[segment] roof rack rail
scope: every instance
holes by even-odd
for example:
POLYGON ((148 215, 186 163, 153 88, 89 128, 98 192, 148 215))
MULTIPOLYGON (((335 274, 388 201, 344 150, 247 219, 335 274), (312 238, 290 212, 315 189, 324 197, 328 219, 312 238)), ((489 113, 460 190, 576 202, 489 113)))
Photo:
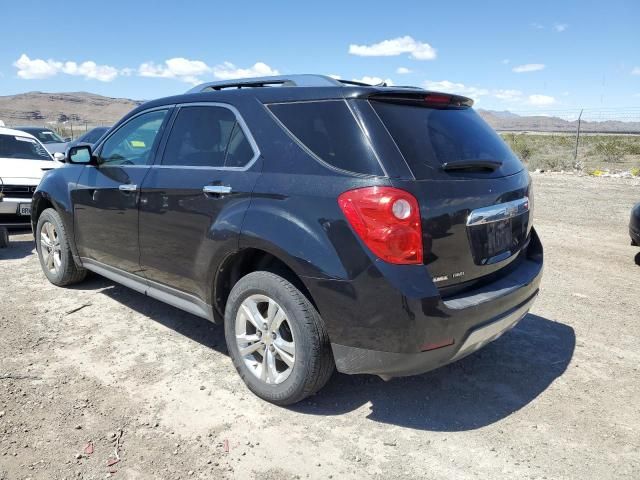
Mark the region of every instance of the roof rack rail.
POLYGON ((248 88, 278 86, 304 86, 313 87, 342 86, 342 82, 331 77, 322 75, 306 74, 297 74, 299 75, 274 76, 238 79, 209 82, 198 85, 185 93, 195 93, 232 88, 248 88))

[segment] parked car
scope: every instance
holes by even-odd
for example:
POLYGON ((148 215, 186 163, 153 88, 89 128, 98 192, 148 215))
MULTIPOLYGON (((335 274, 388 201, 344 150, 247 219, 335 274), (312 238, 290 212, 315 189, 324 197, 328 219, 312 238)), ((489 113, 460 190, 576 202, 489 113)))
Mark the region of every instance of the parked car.
POLYGON ((629 227, 629 231, 631 239, 631 244, 635 246, 640 246, 640 202, 632 208, 629 227))
POLYGON ((68 143, 71 139, 69 138, 63 139, 55 132, 47 128, 39 127, 26 126, 24 127, 15 127, 16 130, 19 130, 30 134, 37 138, 39 142, 43 144, 49 153, 53 154, 58 153, 64 154, 68 143))
POLYGON ((71 147, 66 166, 46 175, 33 198, 32 219, 38 254, 46 278, 60 287, 83 280, 87 269, 201 317, 224 325, 228 351, 237 370, 252 392, 275 404, 292 404, 321 389, 335 369, 348 374, 368 373, 388 377, 418 374, 459 359, 477 350, 517 324, 527 313, 537 295, 543 267, 543 249, 532 224, 532 178, 517 157, 473 109, 470 98, 404 87, 366 86, 322 76, 305 75, 207 83, 185 94, 148 102, 123 117, 97 145, 71 147))
POLYGON ((68 143, 66 146, 67 149, 73 146, 81 144, 88 144, 93 145, 98 142, 103 135, 108 131, 110 127, 95 127, 84 134, 78 138, 68 143))
POLYGON ((30 227, 31 200, 34 192, 44 173, 60 165, 34 136, 21 131, 0 127, 0 226, 19 227, 30 227))

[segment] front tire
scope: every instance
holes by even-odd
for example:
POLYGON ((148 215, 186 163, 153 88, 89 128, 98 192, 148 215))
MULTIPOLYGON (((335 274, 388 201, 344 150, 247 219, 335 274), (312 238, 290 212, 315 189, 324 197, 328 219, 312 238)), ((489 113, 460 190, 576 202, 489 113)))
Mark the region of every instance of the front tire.
POLYGON ((285 278, 270 272, 259 271, 248 274, 238 281, 231 291, 225 310, 225 335, 228 349, 235 368, 250 390, 261 398, 277 405, 288 405, 298 402, 322 388, 333 374, 334 363, 328 336, 320 315, 304 294, 285 278))
POLYGON ((36 247, 43 272, 49 281, 56 286, 65 286, 80 282, 85 278, 87 271, 77 266, 74 262, 66 231, 61 218, 57 211, 52 208, 48 208, 43 211, 38 220, 35 233, 36 247))

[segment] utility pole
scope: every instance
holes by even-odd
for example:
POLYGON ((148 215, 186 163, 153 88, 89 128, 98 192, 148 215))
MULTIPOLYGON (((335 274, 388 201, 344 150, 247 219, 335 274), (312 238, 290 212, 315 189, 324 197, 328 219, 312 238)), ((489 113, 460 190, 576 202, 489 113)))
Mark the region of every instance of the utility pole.
POLYGON ((577 168, 579 167, 577 160, 578 150, 580 132, 581 122, 581 118, 583 111, 583 109, 581 109, 578 119, 577 125, 576 138, 575 148, 574 155, 574 167, 577 168))

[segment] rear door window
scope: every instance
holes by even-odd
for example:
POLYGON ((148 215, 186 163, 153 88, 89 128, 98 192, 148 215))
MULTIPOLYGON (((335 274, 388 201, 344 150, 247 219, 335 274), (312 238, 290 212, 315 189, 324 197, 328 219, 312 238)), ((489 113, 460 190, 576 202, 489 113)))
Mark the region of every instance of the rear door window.
POLYGON ((440 109, 378 101, 370 102, 382 120, 417 179, 424 179, 434 177, 434 171, 442 171, 441 166, 448 162, 467 160, 496 160, 502 162, 502 167, 495 174, 504 175, 516 173, 523 168, 521 163, 495 131, 471 108, 440 109))
POLYGON ((180 109, 171 130, 162 160, 162 165, 212 167, 243 167, 254 157, 254 152, 234 114, 230 109, 217 106, 188 106, 180 109))
POLYGON ((368 140, 345 101, 341 100, 324 101, 285 103, 268 105, 271 111, 299 143, 325 163, 342 170, 369 175, 384 175, 368 140))

